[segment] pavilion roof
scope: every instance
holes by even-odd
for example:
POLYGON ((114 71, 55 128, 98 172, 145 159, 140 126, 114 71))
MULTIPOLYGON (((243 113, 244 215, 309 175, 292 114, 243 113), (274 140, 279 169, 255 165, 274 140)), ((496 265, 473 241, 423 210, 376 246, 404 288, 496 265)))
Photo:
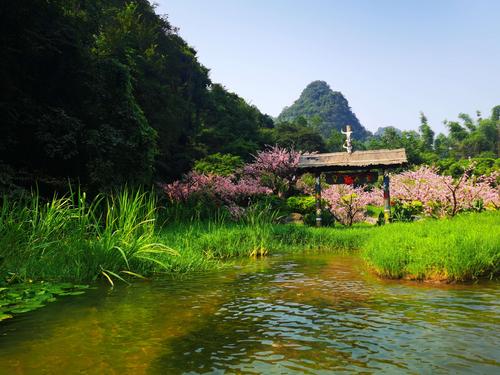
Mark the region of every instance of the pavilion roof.
POLYGON ((308 171, 321 172, 344 170, 363 170, 381 168, 398 167, 407 163, 407 159, 405 149, 394 149, 392 150, 385 149, 381 150, 355 151, 351 153, 343 152, 316 154, 306 154, 300 157, 298 168, 304 172, 308 171))

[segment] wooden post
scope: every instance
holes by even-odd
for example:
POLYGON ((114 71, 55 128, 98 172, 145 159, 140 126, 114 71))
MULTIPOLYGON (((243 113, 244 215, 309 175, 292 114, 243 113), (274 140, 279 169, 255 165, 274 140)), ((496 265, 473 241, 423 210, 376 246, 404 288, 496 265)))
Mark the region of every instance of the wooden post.
POLYGON ((316 224, 317 228, 322 226, 322 221, 321 212, 322 214, 321 205, 321 182, 320 173, 316 173, 315 193, 316 203, 316 224))
POLYGON ((383 183, 384 199, 384 216, 385 222, 387 225, 390 221, 391 214, 390 197, 390 179, 388 174, 387 171, 384 171, 383 183))

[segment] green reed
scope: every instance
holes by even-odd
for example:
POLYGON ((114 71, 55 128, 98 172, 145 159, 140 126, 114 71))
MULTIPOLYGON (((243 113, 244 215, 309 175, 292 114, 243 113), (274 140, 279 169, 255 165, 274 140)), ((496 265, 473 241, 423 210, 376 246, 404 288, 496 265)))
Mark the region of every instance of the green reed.
POLYGON ((156 200, 153 194, 138 191, 134 193, 126 189, 106 196, 99 196, 89 201, 85 193, 77 191, 66 197, 55 197, 44 202, 38 194, 34 194, 19 202, 11 202, 4 196, 0 213, 0 269, 6 278, 78 281, 87 281, 102 276, 113 284, 113 279, 129 276, 140 277, 143 273, 148 274, 165 267, 164 258, 176 256, 176 252, 158 241, 155 225, 156 215, 156 200))

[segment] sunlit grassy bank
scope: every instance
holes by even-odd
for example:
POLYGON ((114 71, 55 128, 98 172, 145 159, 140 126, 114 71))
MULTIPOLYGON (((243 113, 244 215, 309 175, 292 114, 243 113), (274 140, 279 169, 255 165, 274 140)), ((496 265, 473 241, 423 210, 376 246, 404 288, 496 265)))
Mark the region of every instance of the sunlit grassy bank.
POLYGON ((215 266, 233 258, 242 257, 256 257, 279 253, 301 252, 311 250, 347 251, 359 248, 368 234, 371 228, 323 228, 319 229, 302 226, 266 223, 242 224, 236 224, 207 222, 209 223, 181 224, 169 226, 163 229, 160 236, 162 242, 166 243, 178 251, 179 255, 165 259, 170 271, 186 271, 215 266))
POLYGON ((3 201, 0 213, 0 269, 2 282, 25 281, 90 282, 99 278, 115 284, 117 280, 166 273, 200 271, 219 268, 233 258, 312 250, 346 251, 360 250, 370 266, 382 277, 426 279, 465 280, 498 275, 500 256, 500 211, 463 215, 451 220, 429 220, 406 224, 393 224, 382 227, 361 226, 350 228, 316 228, 297 225, 273 224, 272 212, 257 211, 237 224, 228 220, 196 221, 159 225, 157 203, 152 193, 130 193, 125 190, 116 194, 97 198, 89 203, 84 194, 74 194, 73 198, 55 198, 44 204, 36 196, 23 202, 3 201))
POLYGON ((300 226, 274 224, 273 212, 256 211, 237 224, 223 218, 209 221, 193 221, 159 226, 157 203, 153 194, 137 192, 133 193, 125 190, 108 196, 101 196, 89 201, 84 194, 76 193, 70 198, 54 198, 45 203, 35 195, 21 202, 3 200, 0 215, 0 269, 2 282, 48 281, 81 283, 93 281, 100 278, 109 282, 162 273, 201 271, 220 267, 229 259, 237 257, 261 256, 277 252, 303 251, 309 249, 331 249, 344 250, 359 248, 371 228, 343 229, 319 229, 300 226))
POLYGON ((366 242, 362 245, 364 257, 380 276, 392 278, 406 278, 423 280, 462 281, 476 279, 482 277, 494 277, 500 274, 500 212, 496 211, 477 214, 463 214, 452 219, 440 220, 429 220, 413 223, 398 223, 376 229, 370 232, 366 242))
POLYGON ((161 259, 168 255, 176 255, 175 251, 159 242, 156 227, 156 202, 154 195, 140 192, 132 193, 124 191, 104 197, 98 197, 89 202, 84 194, 76 193, 70 198, 55 198, 45 203, 36 195, 19 202, 9 202, 5 197, 2 203, 0 214, 0 269, 3 281, 21 281, 38 280, 86 282, 102 277, 110 281, 138 274, 149 274, 162 265, 161 259))

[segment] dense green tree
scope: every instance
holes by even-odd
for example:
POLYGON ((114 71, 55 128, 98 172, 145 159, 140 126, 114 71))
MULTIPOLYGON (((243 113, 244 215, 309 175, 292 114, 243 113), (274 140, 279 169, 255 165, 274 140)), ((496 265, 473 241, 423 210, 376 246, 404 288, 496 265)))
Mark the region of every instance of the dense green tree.
POLYGON ((45 182, 64 184, 67 177, 74 178, 93 186, 107 187, 125 182, 142 183, 151 179, 156 151, 156 134, 133 96, 132 77, 128 66, 108 56, 100 57, 93 53, 95 42, 93 34, 98 28, 94 17, 104 2, 98 2, 93 5, 72 1, 33 1, 7 2, 2 4, 1 23, 4 27, 0 37, 4 48, 0 65, 3 88, 0 98, 2 137, 0 141, 0 160, 15 167, 19 182, 29 184, 36 179, 45 182))
POLYGON ((2 47, 0 58, 0 188, 16 186, 32 187, 36 181, 40 188, 49 191, 65 189, 69 178, 97 191, 124 184, 147 184, 176 178, 191 169, 196 159, 211 164, 232 163, 224 154, 247 160, 266 145, 276 144, 305 151, 341 151, 345 138, 339 131, 350 124, 354 131, 354 150, 405 147, 411 164, 440 163, 451 173, 460 167, 460 158, 481 158, 483 169, 495 168, 500 152, 500 106, 493 107, 490 119, 459 114, 459 121, 445 122, 450 134, 436 136, 422 113, 420 131, 401 131, 388 127, 372 136, 359 122, 344 96, 321 81, 311 82, 292 106, 283 110, 275 128, 273 120, 237 95, 210 81, 207 69, 197 61, 196 51, 185 42, 165 17, 158 16, 148 0, 21 0, 3 2, 0 6, 0 40, 2 47))
POLYGON ((200 154, 205 155, 212 154, 216 152, 232 154, 239 156, 247 160, 260 148, 268 141, 264 138, 263 134, 267 134, 262 130, 271 127, 270 118, 262 113, 255 107, 250 105, 237 95, 229 92, 222 86, 217 83, 211 86, 208 96, 208 103, 206 109, 202 115, 202 123, 196 138, 200 154))
POLYGON ((214 153, 214 154, 206 156, 206 157, 195 162, 193 169, 197 172, 207 174, 214 174, 224 176, 228 176, 236 172, 239 168, 243 167, 244 163, 241 157, 229 154, 214 153))
POLYGON ((451 145, 450 139, 445 135, 443 133, 439 133, 436 137, 434 144, 434 148, 436 155, 440 158, 444 158, 448 157, 450 151, 451 145))
POLYGON ((265 137, 273 126, 273 120, 235 95, 210 82, 207 69, 198 62, 195 50, 187 45, 167 19, 157 15, 148 0, 50 0, 22 0, 2 3, 0 10, 2 54, 0 58, 0 77, 2 84, 0 95, 0 162, 2 179, 20 185, 31 186, 35 181, 49 189, 63 189, 69 178, 99 190, 127 183, 142 184, 174 178, 190 169, 195 159, 217 152, 231 152, 246 158, 267 142, 265 137))
POLYGON ((299 151, 310 152, 325 152, 326 148, 325 141, 318 131, 311 127, 303 117, 294 122, 284 122, 277 124, 277 125, 273 134, 273 142, 281 147, 292 148, 299 151))
POLYGON ((422 150, 425 152, 430 152, 433 150, 434 142, 434 132, 428 124, 428 122, 427 118, 422 111, 420 114, 420 118, 421 124, 419 128, 420 135, 422 142, 422 150))
POLYGON ((451 174, 457 174, 462 164, 457 162, 461 159, 476 158, 488 160, 498 158, 499 154, 500 122, 494 120, 498 106, 493 109, 491 118, 483 119, 479 114, 475 120, 466 114, 459 114, 460 121, 444 121, 449 131, 449 135, 440 134, 434 138, 434 132, 428 123, 426 116, 422 112, 420 116, 421 123, 418 133, 414 131, 405 131, 401 132, 391 127, 381 128, 363 144, 368 149, 398 148, 405 147, 410 164, 438 164, 441 169, 451 174))
POLYGON ((339 152, 344 151, 343 147, 345 140, 345 136, 339 131, 335 129, 333 129, 330 136, 327 140, 327 147, 328 151, 333 152, 339 152))
POLYGON ((498 122, 500 119, 500 105, 496 106, 492 109, 491 120, 494 122, 498 122))

